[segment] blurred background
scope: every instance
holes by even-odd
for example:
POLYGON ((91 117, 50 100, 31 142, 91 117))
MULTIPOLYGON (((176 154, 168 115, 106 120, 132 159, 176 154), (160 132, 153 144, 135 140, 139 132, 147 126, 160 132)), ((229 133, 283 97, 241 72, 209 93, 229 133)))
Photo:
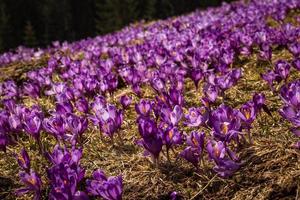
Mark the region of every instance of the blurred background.
POLYGON ((179 15, 190 12, 197 9, 205 8, 211 6, 217 6, 221 4, 223 0, 0 0, 0 53, 15 48, 20 45, 24 45, 30 47, 45 47, 53 41, 72 41, 103 34, 118 30, 129 24, 143 19, 147 21, 166 18, 170 16, 179 15))

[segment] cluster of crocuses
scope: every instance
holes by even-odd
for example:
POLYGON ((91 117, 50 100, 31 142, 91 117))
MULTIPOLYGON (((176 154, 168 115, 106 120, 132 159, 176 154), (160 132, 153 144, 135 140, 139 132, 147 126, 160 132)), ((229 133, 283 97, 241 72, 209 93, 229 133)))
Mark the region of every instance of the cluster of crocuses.
POLYGON ((226 177, 231 175, 241 166, 238 162, 238 158, 234 152, 230 148, 239 146, 246 141, 244 129, 249 137, 249 142, 252 143, 250 131, 251 125, 260 111, 265 105, 265 98, 263 94, 254 94, 253 99, 241 106, 239 110, 230 107, 223 104, 214 109, 208 104, 202 106, 197 108, 195 107, 189 108, 188 112, 185 116, 184 124, 198 129, 187 134, 182 132, 178 126, 183 116, 184 105, 174 105, 169 102, 173 102, 169 96, 164 96, 164 99, 157 96, 156 101, 142 99, 134 106, 139 117, 137 121, 139 132, 142 138, 136 143, 144 148, 146 156, 150 155, 153 163, 158 164, 159 157, 164 145, 167 158, 170 161, 169 149, 175 152, 174 147, 183 144, 185 140, 187 146, 179 155, 194 165, 198 170, 200 160, 203 160, 203 153, 205 148, 205 144, 210 159, 215 162, 214 170, 221 176, 226 177), (199 132, 200 129, 210 132, 210 136, 205 136, 205 131, 199 132))
MULTIPOLYGON (((89 195, 101 197, 106 200, 122 200, 122 176, 114 177, 106 177, 103 171, 98 169, 93 172, 92 179, 86 179, 86 192, 78 190, 79 184, 83 181, 85 174, 85 169, 80 164, 80 160, 82 156, 82 149, 79 149, 74 146, 70 149, 56 145, 52 152, 46 153, 45 156, 52 165, 47 170, 48 179, 50 187, 50 191, 48 195, 48 199, 57 200, 89 200, 89 195)), ((22 183, 25 186, 15 191, 17 195, 23 195, 26 193, 34 193, 33 199, 37 200, 42 199, 42 182, 40 177, 31 167, 29 155, 25 149, 22 149, 20 154, 16 154, 15 156, 19 165, 22 170, 19 175, 22 183)))
MULTIPOLYGON (((280 95, 284 103, 283 107, 279 111, 282 116, 286 119, 291 122, 293 126, 292 131, 297 137, 300 137, 300 80, 296 80, 296 81, 290 83, 283 86, 280 91, 280 95)), ((293 147, 300 149, 300 141, 293 145, 295 146, 293 147)))
POLYGON ((11 144, 15 144, 18 137, 20 133, 24 132, 30 136, 35 139, 41 150, 42 150, 40 139, 40 135, 42 124, 44 114, 39 106, 32 106, 30 109, 24 106, 16 103, 14 99, 3 100, 4 109, 0 111, 1 115, 0 116, 0 149, 4 151, 6 150, 6 146, 11 144))
MULTIPOLYGON (((96 126, 99 126, 102 133, 110 138, 112 143, 114 143, 114 136, 116 132, 118 134, 120 139, 122 140, 119 130, 122 124, 123 120, 123 112, 121 109, 117 109, 116 105, 108 104, 107 103, 104 97, 100 96, 98 98, 97 96, 91 106, 94 113, 95 114, 90 116, 91 119, 96 126)), ((123 99, 122 104, 128 106, 128 100, 123 99)))

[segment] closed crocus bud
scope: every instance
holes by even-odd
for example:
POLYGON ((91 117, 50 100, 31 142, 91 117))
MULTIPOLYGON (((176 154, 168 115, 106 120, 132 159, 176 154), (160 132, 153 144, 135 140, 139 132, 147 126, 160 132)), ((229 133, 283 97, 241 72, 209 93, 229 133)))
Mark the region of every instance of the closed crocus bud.
POLYGON ((283 80, 286 80, 288 78, 291 66, 290 65, 287 61, 281 60, 280 60, 276 62, 275 67, 275 73, 279 75, 283 80))
POLYGON ((24 171, 29 172, 30 170, 30 161, 27 151, 23 148, 21 151, 21 153, 16 155, 15 156, 17 160, 19 165, 24 171))
POLYGON ((272 90, 274 90, 273 85, 274 81, 277 80, 279 81, 277 82, 281 81, 281 77, 280 79, 277 74, 272 70, 268 70, 266 73, 262 74, 261 75, 262 79, 264 79, 268 84, 272 90))
POLYGON ((176 105, 183 106, 184 104, 184 98, 182 94, 182 91, 180 91, 174 88, 170 88, 169 92, 169 96, 168 100, 170 105, 174 106, 176 105))
POLYGON ((171 197, 169 197, 170 199, 171 200, 182 200, 183 198, 178 192, 174 191, 175 192, 171 192, 169 196, 171 197))
POLYGON ((121 95, 120 102, 122 104, 123 108, 127 108, 131 103, 132 102, 132 98, 131 97, 127 95, 123 95, 122 97, 121 95))
POLYGON ((42 122, 42 119, 37 115, 28 115, 30 116, 25 116, 24 122, 23 123, 25 131, 32 136, 37 140, 39 140, 40 135, 40 131, 42 122))
POLYGON ((160 78, 157 77, 155 78, 151 81, 151 86, 159 93, 164 92, 166 87, 164 81, 160 78))
POLYGON ((253 96, 252 100, 255 106, 256 112, 258 112, 265 104, 266 99, 264 94, 262 93, 255 93, 253 96))
POLYGON ((259 55, 258 55, 261 60, 267 60, 265 61, 270 60, 271 60, 272 56, 272 50, 270 46, 271 45, 263 44, 263 46, 262 44, 259 52, 259 55))
POLYGON ((89 110, 88 104, 88 100, 87 102, 86 98, 82 97, 78 99, 75 103, 76 107, 79 111, 84 113, 88 113, 88 108, 89 110))
POLYGON ((218 94, 219 92, 217 87, 213 85, 209 84, 205 84, 207 85, 203 88, 203 91, 205 95, 210 102, 215 102, 218 96, 218 94))

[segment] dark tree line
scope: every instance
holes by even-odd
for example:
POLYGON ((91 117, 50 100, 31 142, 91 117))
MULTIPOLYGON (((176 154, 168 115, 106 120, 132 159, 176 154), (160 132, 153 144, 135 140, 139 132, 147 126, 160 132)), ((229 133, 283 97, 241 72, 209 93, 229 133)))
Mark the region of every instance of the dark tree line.
POLYGON ((52 41, 58 40, 61 41, 65 40, 72 41, 87 37, 92 37, 96 35, 108 33, 122 28, 130 23, 143 19, 147 20, 162 19, 173 15, 177 15, 189 12, 202 7, 219 5, 222 0, 13 0, 0 0, 0 52, 2 52, 21 45, 32 47, 48 45, 52 41))

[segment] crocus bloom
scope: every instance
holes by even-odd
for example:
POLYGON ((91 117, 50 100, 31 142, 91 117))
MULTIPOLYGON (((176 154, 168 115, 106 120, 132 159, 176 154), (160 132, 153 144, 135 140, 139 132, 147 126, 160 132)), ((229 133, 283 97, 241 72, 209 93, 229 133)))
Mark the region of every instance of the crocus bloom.
POLYGON ((198 149, 200 153, 202 153, 204 146, 205 133, 203 132, 199 133, 196 131, 192 131, 188 137, 187 138, 187 144, 192 147, 198 149))
POLYGON ((190 146, 186 147, 180 154, 181 158, 182 157, 192 164, 197 168, 198 168, 198 164, 200 160, 200 156, 201 156, 199 151, 197 149, 190 146))
POLYGON ((168 123, 173 126, 177 125, 180 120, 181 119, 183 114, 182 109, 180 106, 176 105, 173 110, 172 112, 170 109, 166 108, 162 108, 161 113, 162 111, 162 118, 168 123))
POLYGON ((37 173, 31 170, 30 173, 22 172, 20 174, 21 181, 25 186, 26 187, 16 190, 16 194, 19 196, 29 192, 34 192, 34 200, 40 200, 41 198, 41 186, 42 184, 41 179, 37 173))
POLYGON ((127 95, 123 95, 122 97, 121 95, 120 102, 122 104, 123 108, 127 108, 131 103, 132 102, 132 98, 131 97, 127 95))
POLYGON ((164 130, 163 139, 163 141, 167 148, 167 150, 171 148, 173 145, 177 145, 182 144, 182 135, 180 131, 175 127, 169 127, 171 128, 167 128, 165 132, 164 130))
POLYGON ((202 155, 204 148, 204 140, 205 136, 204 132, 199 133, 195 131, 193 131, 187 138, 187 143, 189 146, 184 149, 180 154, 180 156, 187 160, 187 161, 191 163, 197 168, 198 168, 198 164, 202 155))
POLYGON ((66 126, 70 133, 70 134, 65 135, 73 142, 76 142, 77 137, 79 136, 81 137, 84 132, 87 128, 88 124, 88 121, 86 117, 79 117, 73 114, 71 114, 67 117, 66 122, 66 126))
POLYGON ((158 128, 157 127, 156 123, 152 120, 151 119, 139 118, 138 123, 139 132, 142 137, 142 139, 138 141, 137 140, 137 144, 143 146, 145 149, 145 155, 151 155, 151 159, 152 158, 154 163, 157 163, 157 161, 159 157, 160 151, 161 153, 163 143, 160 135, 161 135, 158 128))
POLYGON ((219 173, 217 174, 223 177, 227 177, 231 175, 237 170, 240 168, 240 164, 233 160, 237 160, 237 158, 233 152, 229 150, 223 142, 219 141, 210 140, 207 144, 207 149, 210 159, 214 160, 215 164, 217 165, 213 168, 215 172, 219 173), (227 155, 228 153, 229 157, 227 155))
POLYGON ((280 60, 276 62, 275 67, 275 73, 279 75, 277 76, 280 76, 281 79, 286 80, 288 77, 290 70, 291 66, 290 65, 287 61, 281 60, 280 60))
POLYGON ((123 190, 122 178, 121 176, 113 177, 109 177, 107 178, 103 171, 99 169, 93 172, 93 179, 85 181, 87 182, 87 191, 91 194, 95 196, 99 196, 105 199, 106 200, 121 200, 122 198, 122 188, 123 190))
POLYGON ((108 136, 113 140, 113 136, 116 131, 121 127, 123 120, 123 114, 122 110, 118 110, 114 105, 105 105, 105 107, 100 108, 97 108, 96 116, 92 116, 91 119, 94 123, 95 125, 99 125, 104 134, 108 136))
POLYGON ((204 107, 197 108, 191 107, 193 108, 189 108, 189 110, 188 114, 185 115, 186 120, 187 118, 186 124, 189 126, 193 127, 197 127, 201 125, 205 124, 208 119, 208 112, 206 108, 204 107))
POLYGON ((213 85, 209 84, 206 84, 203 89, 203 91, 205 95, 210 102, 215 102, 218 96, 218 94, 219 92, 217 87, 213 85))
POLYGON ((66 132, 66 126, 65 121, 62 116, 51 116, 53 117, 45 118, 43 122, 43 127, 46 131, 47 132, 51 134, 57 139, 63 139, 66 132))
POLYGON ((215 137, 219 138, 219 139, 228 141, 232 138, 234 138, 237 142, 238 140, 238 136, 240 129, 241 124, 240 123, 240 119, 238 116, 238 111, 222 104, 222 105, 212 112, 209 122, 213 128, 214 132, 213 132, 215 137))
POLYGON ((300 71, 300 58, 295 58, 292 62, 293 67, 299 71, 300 71))
POLYGON ((86 98, 82 97, 78 99, 75 103, 76 107, 79 111, 84 113, 88 113, 89 106, 88 105, 88 100, 87 102, 86 98))
POLYGON ((47 155, 49 159, 53 165, 48 170, 48 176, 51 185, 51 189, 49 195, 49 199, 88 199, 87 195, 83 192, 76 190, 79 183, 84 177, 85 171, 80 165, 80 160, 82 156, 82 149, 76 149, 73 147, 71 151, 66 148, 62 148, 58 145, 56 145, 52 153, 48 153, 47 155))
POLYGON ((21 151, 21 153, 16 155, 15 156, 17 160, 19 165, 24 171, 29 172, 30 168, 30 161, 27 151, 23 148, 21 151))
POLYGON ((255 105, 252 101, 248 102, 242 105, 240 109, 239 108, 239 112, 238 115, 243 122, 247 124, 246 125, 250 126, 255 119, 256 118, 256 114, 255 105))
POLYGON ((137 113, 143 116, 148 116, 150 113, 152 109, 152 105, 150 101, 149 100, 141 99, 140 102, 135 105, 135 109, 137 113))

